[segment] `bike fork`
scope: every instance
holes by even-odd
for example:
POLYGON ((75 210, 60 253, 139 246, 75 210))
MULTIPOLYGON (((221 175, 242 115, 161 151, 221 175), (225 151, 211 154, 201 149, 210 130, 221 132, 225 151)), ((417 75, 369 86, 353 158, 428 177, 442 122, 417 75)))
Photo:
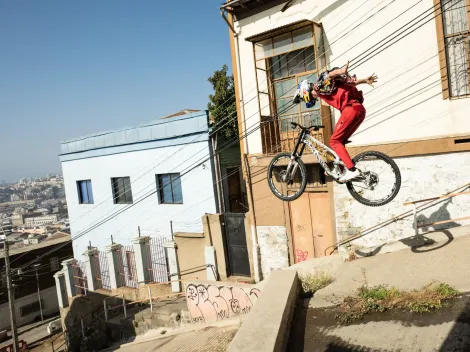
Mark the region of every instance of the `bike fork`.
POLYGON ((291 155, 291 158, 287 167, 286 180, 284 181, 288 182, 292 180, 294 180, 293 179, 298 167, 298 163, 296 161, 296 157, 293 155, 291 155))

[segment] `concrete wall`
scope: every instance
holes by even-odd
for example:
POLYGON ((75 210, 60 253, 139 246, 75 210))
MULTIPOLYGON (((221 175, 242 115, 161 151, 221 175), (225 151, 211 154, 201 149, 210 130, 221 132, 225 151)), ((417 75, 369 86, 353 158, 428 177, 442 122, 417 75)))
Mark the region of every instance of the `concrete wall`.
POLYGON ((228 276, 228 272, 226 260, 225 243, 224 236, 224 231, 222 223, 222 216, 219 214, 206 214, 203 218, 204 233, 207 239, 206 245, 215 247, 215 253, 217 264, 217 268, 220 280, 226 280, 228 276))
POLYGON ((170 220, 173 220, 173 231, 178 232, 191 232, 202 233, 201 213, 216 213, 211 163, 207 162, 182 177, 183 204, 159 204, 157 192, 136 204, 137 199, 157 189, 155 174, 181 173, 209 152, 207 141, 181 146, 181 145, 136 151, 84 159, 62 162, 64 179, 72 236, 76 236, 100 220, 123 209, 127 210, 73 241, 74 254, 78 259, 86 249, 89 241, 101 250, 111 243, 109 236, 113 235, 116 241, 123 244, 130 244, 131 239, 137 235, 137 226, 141 227, 143 235, 166 236, 170 235, 170 220), (123 204, 114 204, 111 186, 111 177, 130 176, 134 203, 133 208, 123 204), (76 181, 89 179, 92 181, 94 204, 79 204, 76 181), (200 189, 205 190, 202 199, 200 189), (205 150, 199 154, 194 153, 200 150, 205 150))
MULTIPOLYGON (((440 72, 435 21, 431 20, 414 32, 353 70, 360 77, 366 76, 374 72, 379 75, 379 82, 374 90, 367 86, 362 88, 365 94, 366 120, 353 137, 353 143, 364 144, 470 133, 470 123, 466 111, 467 103, 466 99, 454 100, 443 100, 441 95, 440 72)), ((283 4, 234 23, 239 37, 240 74, 243 78, 243 106, 247 126, 255 126, 260 121, 252 43, 244 39, 248 37, 305 19, 323 24, 326 39, 327 59, 330 67, 343 65, 347 59, 355 58, 379 41, 396 32, 408 22, 433 6, 433 0, 426 0, 418 3, 411 9, 388 25, 383 25, 412 5, 405 0, 391 1, 372 0, 360 4, 350 1, 331 0, 319 1, 295 1, 284 13, 280 11, 283 4), (350 30, 376 12, 378 13, 354 30, 350 30), (384 10, 377 12, 381 7, 389 4, 384 10)), ((249 154, 262 153, 260 130, 248 136, 249 154)), ((340 115, 336 111, 335 118, 340 115)))
MULTIPOLYGON (((177 233, 175 236, 177 247, 178 261, 182 279, 197 279, 201 280, 208 279, 206 272, 206 263, 204 255, 205 248, 210 247, 214 247, 215 252, 216 268, 219 280, 223 281, 228 279, 231 275, 228 265, 226 251, 225 235, 223 221, 223 215, 219 214, 205 214, 202 219, 204 234, 189 234, 177 233)), ((245 233, 251 274, 251 278, 255 278, 255 272, 253 256, 253 243, 251 227, 249 219, 245 218, 245 233)))
POLYGON ((288 205, 283 202, 274 195, 269 188, 267 180, 267 167, 258 166, 260 159, 254 156, 249 158, 249 163, 250 170, 256 227, 258 245, 257 250, 250 258, 251 260, 256 254, 259 258, 260 266, 259 270, 263 278, 272 271, 276 270, 289 266, 289 260, 292 256, 292 242, 289 211, 288 205))
POLYGON ((274 273, 266 283, 263 289, 263 293, 249 316, 245 318, 241 327, 232 341, 228 350, 230 352, 249 352, 253 351, 266 352, 277 352, 286 351, 288 341, 290 332, 290 326, 294 313, 300 285, 296 271, 285 270, 274 273))
POLYGON ((261 264, 261 270, 263 278, 267 278, 271 272, 289 267, 289 254, 288 237, 286 227, 282 226, 257 226, 258 242, 260 252, 261 264))
MULTIPOLYGON (((396 198, 390 203, 382 207, 373 208, 364 206, 353 199, 345 186, 335 185, 335 200, 338 240, 344 239, 348 236, 356 234, 413 208, 410 206, 403 206, 404 201, 417 200, 442 195, 468 183, 470 179, 470 153, 462 152, 439 155, 401 158, 395 159, 400 169, 402 176, 402 184, 401 189, 396 198)), ((441 201, 434 206, 426 208, 418 213, 418 223, 423 224, 469 216, 470 216, 470 195, 464 195, 441 201)), ((369 232, 363 237, 354 241, 354 245, 369 247, 373 247, 414 235, 413 222, 413 216, 408 216, 389 225, 369 232)), ((469 224, 469 219, 436 226, 422 230, 442 229, 469 224)))
MULTIPOLYGON (((40 317, 40 311, 35 312, 23 317, 21 315, 21 307, 38 301, 37 293, 35 293, 15 300, 16 317, 18 326, 22 326, 34 322, 36 318, 40 317)), ((50 316, 59 313, 59 309, 56 290, 55 286, 47 289, 41 290, 41 298, 43 302, 43 316, 50 316)), ((0 306, 0 326, 0 330, 6 329, 10 326, 8 302, 0 306)))
POLYGON ((251 311, 255 304, 261 294, 261 290, 253 285, 248 285, 224 282, 208 282, 192 281, 185 284, 185 289, 188 307, 191 316, 192 322, 198 322, 209 323, 247 314, 251 311))
POLYGON ((175 238, 177 249, 177 254, 178 262, 181 278, 181 280, 197 278, 201 280, 206 280, 206 267, 204 251, 207 241, 203 234, 196 234, 192 235, 200 237, 191 237, 189 235, 176 235, 175 238))

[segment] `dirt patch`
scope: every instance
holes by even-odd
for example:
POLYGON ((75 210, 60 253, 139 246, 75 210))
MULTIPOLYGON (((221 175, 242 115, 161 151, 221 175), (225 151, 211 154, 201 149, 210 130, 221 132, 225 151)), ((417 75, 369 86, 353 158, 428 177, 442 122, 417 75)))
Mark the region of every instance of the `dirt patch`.
POLYGON ((379 286, 371 287, 363 286, 358 291, 358 295, 354 297, 347 297, 340 306, 340 312, 335 315, 340 324, 346 325, 361 319, 367 314, 374 312, 384 312, 388 310, 395 309, 407 310, 412 313, 425 313, 440 309, 449 305, 449 300, 458 296, 459 292, 448 285, 443 283, 434 283, 421 288, 423 289, 407 292, 401 291, 395 288, 389 288, 385 286, 379 286))

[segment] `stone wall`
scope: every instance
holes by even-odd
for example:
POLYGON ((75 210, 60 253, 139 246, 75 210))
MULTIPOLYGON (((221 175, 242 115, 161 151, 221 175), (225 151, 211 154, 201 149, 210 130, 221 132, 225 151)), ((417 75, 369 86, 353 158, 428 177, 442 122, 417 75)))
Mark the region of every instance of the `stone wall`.
MULTIPOLYGON (((336 217, 338 240, 344 239, 408 211, 412 211, 412 206, 404 206, 404 202, 439 196, 454 190, 470 182, 470 152, 401 158, 394 159, 401 170, 402 182, 401 188, 396 198, 390 203, 380 207, 367 207, 354 200, 345 186, 336 184, 334 189, 336 217)), ((456 197, 436 202, 434 206, 426 207, 418 211, 418 224, 424 224, 463 217, 470 216, 470 194, 456 197)), ((401 240, 414 235, 413 222, 413 216, 409 215, 383 227, 368 232, 362 237, 352 242, 353 245, 370 248, 380 246, 386 243, 401 240)), ((420 233, 433 230, 440 230, 470 223, 469 219, 421 229, 420 233)))
POLYGON ((257 226, 258 242, 261 260, 261 270, 264 279, 267 278, 272 271, 279 270, 289 267, 289 257, 288 238, 286 228, 283 226, 257 226))

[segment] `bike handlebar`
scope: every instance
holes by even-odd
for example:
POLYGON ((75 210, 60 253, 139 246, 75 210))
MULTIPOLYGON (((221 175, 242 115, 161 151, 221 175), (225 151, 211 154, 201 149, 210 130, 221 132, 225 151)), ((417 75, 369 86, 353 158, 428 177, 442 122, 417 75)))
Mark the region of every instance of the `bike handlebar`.
POLYGON ((303 126, 299 124, 294 122, 290 122, 291 126, 295 129, 295 128, 299 127, 303 130, 312 130, 317 131, 321 128, 325 128, 325 126, 321 125, 316 126, 304 127, 303 126))

